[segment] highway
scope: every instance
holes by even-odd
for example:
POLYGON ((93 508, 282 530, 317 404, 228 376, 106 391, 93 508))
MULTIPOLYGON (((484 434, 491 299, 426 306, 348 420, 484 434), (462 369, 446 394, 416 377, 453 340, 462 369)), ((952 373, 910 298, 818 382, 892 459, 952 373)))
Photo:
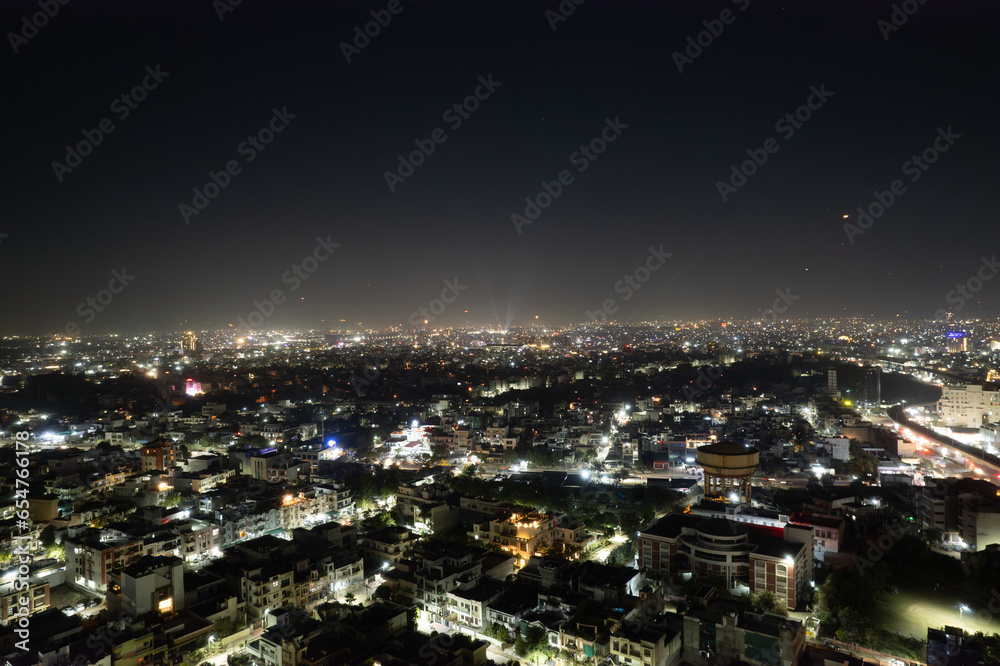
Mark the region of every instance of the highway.
POLYGON ((902 407, 898 405, 889 409, 887 413, 890 419, 898 425, 902 434, 917 443, 944 449, 950 460, 963 460, 967 466, 966 472, 976 477, 991 481, 995 484, 1000 485, 1000 457, 989 454, 975 447, 964 444, 908 420, 902 407))

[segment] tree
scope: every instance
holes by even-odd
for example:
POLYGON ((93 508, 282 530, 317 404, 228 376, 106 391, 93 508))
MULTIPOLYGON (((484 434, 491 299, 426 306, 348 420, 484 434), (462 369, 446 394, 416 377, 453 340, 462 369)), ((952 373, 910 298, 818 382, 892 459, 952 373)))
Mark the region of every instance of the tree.
POLYGON ((260 435, 242 435, 236 440, 242 449, 260 449, 269 447, 267 439, 260 435))
POLYGON ((47 549, 55 545, 56 544, 55 533, 55 525, 48 524, 41 532, 39 536, 39 540, 42 546, 47 549))
POLYGON ((750 605, 759 612, 766 613, 774 613, 784 616, 788 616, 788 610, 784 601, 778 598, 776 594, 772 591, 768 590, 757 594, 751 593, 749 596, 750 605))
POLYGON ((503 643, 511 643, 515 640, 508 628, 498 623, 495 622, 485 629, 483 633, 487 636, 503 643))
POLYGON ((407 608, 407 619, 408 629, 411 631, 415 631, 418 625, 418 621, 420 614, 419 606, 413 605, 407 608))
POLYGON ((353 592, 349 592, 344 596, 345 602, 349 605, 353 605, 356 600, 356 596, 353 592))
POLYGON ((523 658, 541 662, 544 658, 553 657, 557 655, 557 651, 550 646, 548 642, 548 635, 547 631, 544 627, 536 625, 529 625, 516 639, 514 643, 514 650, 517 655, 523 658))
POLYGON ((431 460, 442 460, 446 459, 450 452, 450 448, 444 444, 434 444, 432 447, 432 453, 431 460))
POLYGON ((875 455, 865 452, 860 442, 856 440, 850 440, 849 449, 849 459, 844 468, 844 473, 861 478, 877 475, 878 465, 878 460, 875 455))
POLYGON ((396 525, 396 521, 388 511, 384 511, 364 521, 366 529, 369 526, 373 532, 382 529, 395 526, 396 525))
POLYGON ((214 628, 215 633, 220 639, 231 635, 237 632, 240 628, 234 620, 228 617, 223 617, 216 621, 214 628))
POLYGON ((628 541, 614 548, 610 553, 607 560, 607 565, 626 566, 630 564, 634 561, 636 553, 635 545, 632 541, 628 541))
POLYGON ((987 635, 982 632, 976 632, 973 636, 973 640, 977 643, 982 653, 985 663, 1000 663, 1000 634, 995 634, 987 635))

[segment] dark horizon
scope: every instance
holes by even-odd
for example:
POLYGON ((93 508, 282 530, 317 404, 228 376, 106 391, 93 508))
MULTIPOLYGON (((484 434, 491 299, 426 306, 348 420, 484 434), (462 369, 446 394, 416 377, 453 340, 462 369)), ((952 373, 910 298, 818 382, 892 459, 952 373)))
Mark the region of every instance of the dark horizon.
POLYGON ((429 327, 584 323, 601 313, 620 322, 762 317, 786 293, 781 317, 996 318, 994 248, 988 244, 995 157, 1000 141, 992 111, 997 99, 990 33, 1000 11, 995 4, 854 3, 847 7, 775 6, 749 0, 671 5, 501 2, 422 4, 405 0, 329 6, 314 2, 234 6, 218 2, 58 4, 33 33, 23 22, 41 11, 39 2, 12 2, 0 9, 4 35, 5 198, 0 255, 8 276, 0 290, 6 312, 0 334, 75 333, 224 329, 259 311, 264 329, 410 327, 434 311, 429 327), (360 47, 345 47, 368 22, 384 21, 360 47), (423 149, 422 164, 400 168, 399 156, 423 149), (99 136, 78 163, 66 150, 99 136), (524 199, 551 200, 532 220, 524 199), (108 301, 89 318, 87 298, 108 301), (860 206, 876 219, 856 227, 860 206), (911 160, 929 149, 934 163, 911 160), (730 172, 751 159, 743 178, 730 172))

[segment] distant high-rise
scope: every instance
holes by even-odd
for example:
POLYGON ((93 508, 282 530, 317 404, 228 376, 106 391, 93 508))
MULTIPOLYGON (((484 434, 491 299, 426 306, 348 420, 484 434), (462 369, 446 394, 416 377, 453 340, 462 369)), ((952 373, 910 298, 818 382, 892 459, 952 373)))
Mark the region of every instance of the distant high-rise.
POLYGON ((969 339, 966 333, 959 331, 949 331, 946 335, 946 347, 948 353, 958 353, 971 351, 971 347, 969 339))
POLYGON ((881 403, 881 369, 876 366, 841 365, 828 368, 828 391, 833 392, 839 392, 841 397, 856 404, 863 404, 876 405, 881 403))
POLYGON ((202 347, 201 343, 199 342, 195 333, 190 331, 184 334, 180 351, 182 354, 197 353, 201 351, 202 347))

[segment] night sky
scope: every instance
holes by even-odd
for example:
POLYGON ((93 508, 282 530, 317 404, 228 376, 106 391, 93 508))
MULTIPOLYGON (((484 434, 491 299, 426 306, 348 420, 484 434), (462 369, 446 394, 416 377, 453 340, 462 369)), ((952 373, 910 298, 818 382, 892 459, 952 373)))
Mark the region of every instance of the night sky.
MULTIPOLYGON (((997 251, 998 101, 997 2, 897 2, 895 29, 891 2, 598 2, 489 0, 368 2, 212 1, 51 2, 58 10, 36 31, 21 20, 41 11, 38 2, 5 2, 0 10, 3 159, 0 333, 58 333, 74 321, 82 334, 226 328, 281 289, 267 327, 345 328, 409 325, 457 279, 459 287, 430 326, 581 323, 611 298, 619 321, 761 316, 781 291, 796 296, 784 316, 866 315, 929 318, 997 251), (512 218, 562 173, 573 180, 520 234, 512 218), (405 180, 388 185, 386 174, 439 127, 445 138, 405 180), (905 189, 861 235, 844 231, 895 179, 905 189), (239 172, 194 216, 179 210, 232 160, 239 172), (114 128, 69 172, 66 152, 106 118, 114 128), (749 151, 768 159, 724 200, 719 188, 749 151), (643 267, 659 246, 668 254, 631 293, 615 283, 643 267), (374 12, 391 18, 363 48, 343 53, 374 12), (275 119, 275 110, 292 115, 259 152, 244 142, 275 119), (86 306, 124 267, 127 285, 96 313, 86 306), (572 157, 609 125, 621 123, 603 153, 572 157), (903 164, 950 133, 934 165, 903 164), (811 100, 814 106, 797 128, 775 123, 811 100), (130 109, 122 99, 145 80, 150 90, 130 109), (285 272, 312 256, 325 256, 299 278, 285 272), (478 90, 467 118, 445 113, 478 90), (340 246, 315 255, 318 237, 340 246)), ((988 281, 958 316, 997 316, 1000 281, 988 281)))

